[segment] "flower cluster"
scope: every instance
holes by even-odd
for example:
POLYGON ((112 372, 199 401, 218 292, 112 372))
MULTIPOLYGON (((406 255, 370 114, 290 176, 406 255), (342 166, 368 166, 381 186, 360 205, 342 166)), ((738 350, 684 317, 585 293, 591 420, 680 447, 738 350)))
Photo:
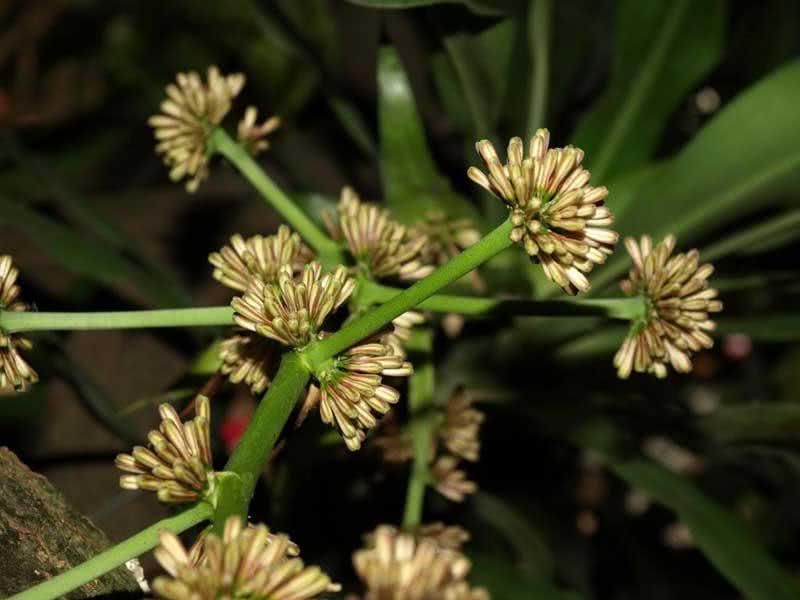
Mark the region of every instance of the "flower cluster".
POLYGON ((226 521, 222 538, 211 532, 202 536, 191 550, 187 551, 175 534, 165 531, 160 534, 160 545, 154 555, 170 577, 158 577, 153 584, 153 589, 159 596, 168 600, 215 600, 219 598, 250 598, 264 600, 306 600, 318 597, 322 593, 339 591, 340 586, 331 582, 330 578, 316 566, 305 566, 301 559, 293 557, 298 551, 286 535, 272 535, 264 525, 243 527, 239 517, 233 516, 226 521))
POLYGON ((692 370, 691 354, 700 350, 713 347, 713 340, 708 332, 713 331, 716 326, 709 314, 722 311, 722 302, 717 299, 717 290, 708 286, 708 277, 714 272, 711 264, 699 264, 698 250, 673 255, 676 241, 674 236, 669 235, 654 247, 650 236, 644 236, 638 241, 632 238, 626 239, 625 244, 633 262, 628 278, 621 282, 621 288, 629 296, 641 296, 645 306, 645 316, 634 321, 630 333, 614 357, 614 363, 620 378, 627 378, 632 371, 653 373, 660 378, 666 377, 668 362, 677 372, 686 373, 692 370))
POLYGON ((200 183, 208 177, 209 137, 214 128, 219 125, 231 108, 232 102, 244 86, 245 76, 240 73, 223 76, 215 66, 210 66, 205 84, 198 72, 178 73, 176 82, 166 87, 167 98, 161 104, 161 113, 148 119, 157 141, 156 152, 162 155, 165 163, 170 169, 170 177, 174 182, 189 177, 186 187, 189 192, 196 191, 200 183))
POLYGON ((300 236, 285 225, 281 225, 276 234, 268 236, 255 235, 245 240, 239 233, 230 237, 230 245, 223 246, 220 250, 209 255, 209 262, 214 266, 213 277, 225 286, 241 292, 245 292, 255 278, 265 283, 276 283, 283 268, 288 267, 294 276, 302 271, 305 265, 313 259, 313 251, 301 240, 300 236))
POLYGON ((427 212, 424 217, 414 228, 417 233, 424 236, 428 240, 422 251, 422 259, 425 263, 443 265, 461 252, 479 241, 481 237, 480 232, 469 218, 460 218, 450 219, 444 212, 436 210, 427 212))
POLYGON ((335 219, 329 212, 325 214, 327 227, 332 237, 337 240, 344 240, 350 253, 358 268, 375 279, 396 278, 403 280, 418 280, 430 274, 435 268, 422 260, 422 254, 427 243, 427 237, 393 220, 388 211, 372 203, 362 202, 353 189, 348 186, 342 190, 335 219))
POLYGON ((265 138, 280 126, 281 121, 279 117, 273 116, 267 119, 261 124, 257 124, 258 112, 257 108, 253 106, 248 106, 243 117, 238 124, 237 133, 238 140, 247 150, 253 157, 269 148, 269 141, 265 138))
POLYGON ((353 554, 353 563, 357 574, 366 588, 363 600, 489 600, 489 594, 484 588, 472 588, 466 579, 471 567, 469 560, 460 552, 440 546, 431 538, 416 539, 412 535, 399 532, 394 526, 382 525, 367 537, 367 546, 353 554))
POLYGON ((299 348, 304 346, 317 337, 327 316, 345 302, 353 292, 355 281, 347 275, 346 267, 339 266, 331 273, 323 275, 321 266, 317 261, 306 265, 300 278, 295 280, 292 268, 286 265, 280 270, 277 283, 267 283, 258 278, 253 278, 249 287, 243 296, 234 298, 231 303, 234 310, 234 320, 240 327, 277 341, 284 345, 299 348))
MULTIPOLYGON (((480 427, 484 420, 484 414, 473 407, 474 397, 463 389, 459 389, 449 399, 441 420, 434 429, 429 460, 434 488, 445 497, 456 502, 462 502, 466 496, 477 492, 477 484, 468 479, 466 473, 460 466, 461 460, 478 461, 480 450, 480 427), (441 454, 437 450, 437 442, 441 442, 448 452, 441 454)), ((372 440, 372 444, 381 450, 384 460, 394 463, 407 462, 413 458, 413 450, 411 440, 393 419, 381 425, 381 433, 372 440)))
POLYGON ((530 141, 529 154, 525 158, 522 139, 515 137, 508 144, 506 165, 501 162, 491 142, 484 140, 477 142, 476 147, 488 170, 488 174, 472 166, 467 174, 473 181, 505 202, 510 208, 512 225, 511 240, 522 243, 526 253, 541 264, 547 277, 569 294, 587 291, 591 286, 586 276, 596 264, 604 263, 619 235, 608 228, 613 222, 612 214, 603 202, 608 192, 605 187, 589 186, 590 172, 581 167, 584 151, 571 146, 564 148, 549 148, 549 131, 540 128, 530 141))
POLYGON ((378 342, 359 344, 335 358, 331 367, 318 375, 320 390, 320 415, 323 422, 334 425, 341 433, 349 450, 358 450, 366 436, 366 432, 378 423, 373 413, 385 415, 401 396, 396 389, 384 383, 382 378, 388 376, 403 377, 411 375, 413 371, 412 365, 394 351, 390 345, 378 342))
POLYGON ((246 331, 234 333, 226 338, 220 343, 218 355, 221 362, 220 372, 228 376, 229 381, 234 384, 243 383, 249 386, 253 394, 261 394, 267 389, 278 368, 280 355, 280 345, 274 341, 246 331))
MULTIPOLYGON (((0 330, 0 389, 12 385, 16 391, 24 391, 28 386, 38 382, 38 375, 27 363, 20 354, 19 350, 29 350, 33 347, 31 341, 27 338, 18 334, 8 334, 0 330)), ((19 300, 20 287, 17 283, 19 272, 13 263, 12 257, 8 255, 1 255, 0 260, 0 311, 18 312, 27 310, 27 306, 19 300)))
POLYGON ((150 448, 135 446, 131 454, 119 454, 115 461, 116 466, 127 474, 120 477, 120 485, 123 489, 155 491, 160 501, 167 503, 183 503, 192 502, 211 494, 214 482, 210 438, 210 404, 207 397, 198 394, 194 402, 196 414, 193 420, 183 424, 174 408, 168 404, 163 404, 158 408, 162 420, 158 429, 147 434, 150 448))

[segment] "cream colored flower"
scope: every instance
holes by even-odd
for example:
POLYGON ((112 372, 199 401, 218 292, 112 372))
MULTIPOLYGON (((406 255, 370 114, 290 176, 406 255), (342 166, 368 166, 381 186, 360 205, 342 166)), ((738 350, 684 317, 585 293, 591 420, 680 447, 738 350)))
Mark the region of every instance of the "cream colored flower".
POLYGON ((480 447, 479 431, 484 419, 484 413, 472 407, 475 398, 462 388, 452 395, 448 401, 445 411, 444 419, 438 431, 438 436, 450 452, 457 456, 470 461, 477 461, 479 457, 480 447))
POLYGON ((699 254, 697 250, 672 255, 676 241, 674 236, 670 235, 654 247, 650 236, 644 236, 638 241, 632 238, 626 239, 625 244, 633 262, 628 278, 621 282, 621 287, 628 296, 642 296, 646 314, 632 323, 631 331, 614 358, 619 377, 625 379, 632 371, 653 373, 660 378, 666 377, 668 362, 678 372, 687 373, 692 370, 691 354, 700 350, 713 347, 713 340, 709 334, 716 327, 709 314, 722 311, 722 303, 717 297, 717 290, 709 287, 708 278, 713 272, 712 264, 699 265, 699 254))
POLYGON ((220 372, 228 376, 229 381, 234 384, 243 383, 249 386, 253 394, 260 394, 266 390, 275 374, 279 365, 281 350, 280 344, 274 341, 248 331, 231 335, 222 341, 219 348, 219 357, 221 361, 220 372))
POLYGON ((444 212, 436 210, 426 213, 424 219, 414 227, 417 232, 427 238, 427 242, 423 248, 422 255, 424 262, 440 265, 444 264, 466 249, 479 241, 481 237, 480 232, 469 218, 460 218, 450 219, 444 212))
POLYGON ((155 552, 156 558, 171 577, 157 577, 152 586, 157 595, 168 600, 211 600, 241 598, 251 598, 255 600, 309 600, 327 592, 340 591, 340 586, 331 582, 330 578, 316 566, 306 567, 300 558, 292 558, 292 544, 286 535, 271 535, 265 525, 243 528, 240 518, 233 516, 226 521, 222 538, 212 533, 204 535, 189 553, 174 534, 163 530, 160 534, 160 546, 155 552))
POLYGON ((230 245, 223 246, 219 251, 209 255, 209 262, 214 266, 213 277, 226 286, 242 292, 246 291, 253 278, 259 278, 265 283, 276 283, 281 272, 287 265, 295 275, 303 271, 304 266, 314 258, 313 251, 305 244, 297 233, 293 233, 287 225, 281 225, 275 235, 266 236, 256 235, 245 240, 241 235, 236 234, 230 238, 230 245))
POLYGON ((182 423, 178 414, 170 404, 163 404, 158 408, 162 420, 158 430, 148 433, 149 449, 141 446, 134 447, 131 454, 119 454, 115 461, 116 467, 127 473, 120 478, 120 488, 134 490, 138 489, 156 492, 160 501, 167 503, 187 503, 206 497, 213 492, 214 480, 210 442, 210 404, 207 397, 199 395, 195 398, 196 417, 191 421, 182 423))
POLYGON ((471 588, 465 579, 471 567, 469 560, 461 553, 439 546, 430 538, 418 540, 412 535, 400 532, 393 526, 381 525, 369 536, 367 546, 353 554, 353 562, 356 572, 366 588, 364 600, 488 600, 490 594, 481 588, 471 588))
POLYGON ((330 234, 335 240, 344 240, 357 268, 374 279, 396 278, 403 280, 418 280, 430 274, 435 268, 422 260, 422 253, 427 242, 426 237, 391 219, 389 212, 372 203, 362 202, 353 189, 345 186, 342 191, 335 218, 326 213, 326 224, 330 234))
POLYGON ((276 283, 266 283, 258 278, 254 278, 250 287, 241 297, 235 297, 230 304, 234 310, 234 321, 241 327, 277 341, 287 346, 301 348, 317 337, 326 318, 349 298, 355 286, 355 281, 347 276, 347 270, 340 266, 332 273, 323 275, 320 263, 314 262, 305 266, 301 278, 297 280, 291 267, 283 266, 276 283))
POLYGON ((265 138, 280 126, 281 121, 279 117, 273 116, 267 119, 261 124, 257 124, 258 112, 257 108, 253 106, 248 106, 243 117, 240 121, 237 128, 238 140, 247 150, 253 157, 269 148, 269 141, 265 138))
MULTIPOLYGON (((10 385, 17 391, 24 391, 31 385, 38 382, 38 375, 27 363, 21 355, 19 350, 31 350, 32 342, 26 337, 16 333, 12 334, 5 333, 0 328, 0 390, 10 385)), ((19 312, 27 310, 27 306, 19 300, 20 287, 17 283, 19 273, 18 269, 14 266, 12 257, 8 255, 1 255, 0 260, 0 311, 19 312)))
POLYGON ((443 455, 436 460, 431 468, 431 474, 434 480, 434 488, 445 497, 454 502, 462 502, 467 495, 474 494, 478 489, 476 483, 467 479, 467 475, 464 470, 459 469, 459 459, 451 455, 443 455))
POLYGON ((194 192, 202 181, 208 177, 208 163, 210 152, 208 140, 215 127, 219 125, 230 109, 233 100, 244 86, 245 78, 241 73, 222 76, 215 65, 208 68, 207 80, 204 84, 198 72, 178 73, 175 82, 166 87, 167 98, 161 104, 161 113, 153 116, 148 121, 153 129, 157 141, 156 152, 162 155, 165 163, 170 169, 170 178, 176 182, 188 176, 187 191, 194 192))
POLYGON ((469 532, 460 526, 448 526, 441 522, 435 522, 421 525, 416 531, 416 538, 419 540, 429 539, 436 543, 440 548, 451 550, 459 551, 465 543, 469 541, 471 537, 469 532))
POLYGON ((320 413, 322 421, 336 427, 342 435, 349 450, 358 450, 366 436, 366 431, 376 426, 377 420, 374 413, 385 415, 398 400, 400 395, 396 389, 384 383, 383 376, 405 377, 414 373, 411 364, 395 353, 390 346, 379 342, 362 344, 352 348, 335 358, 331 367, 318 376, 320 384, 320 413))
POLYGON ((604 263, 619 235, 608 228, 613 222, 613 216, 603 202, 608 193, 605 187, 589 186, 590 173, 581 167, 583 151, 572 146, 549 149, 549 131, 541 128, 531 139, 528 158, 524 156, 523 142, 518 136, 509 141, 506 164, 502 164, 492 144, 487 140, 478 141, 476 148, 486 165, 488 174, 472 166, 467 175, 476 183, 504 201, 510 209, 513 228, 510 238, 515 242, 521 242, 528 255, 542 264, 545 274, 569 294, 587 291, 591 286, 586 276, 596 264, 604 263))

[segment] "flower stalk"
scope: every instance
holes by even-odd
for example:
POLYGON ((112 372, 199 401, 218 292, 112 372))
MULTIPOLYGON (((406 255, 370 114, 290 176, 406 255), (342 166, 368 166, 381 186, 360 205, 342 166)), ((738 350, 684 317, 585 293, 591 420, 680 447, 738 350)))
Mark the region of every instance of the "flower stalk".
POLYGON ((312 369, 316 370, 326 360, 379 330, 395 318, 418 305, 441 289, 452 283, 512 245, 509 235, 513 227, 511 219, 505 221, 481 240, 429 275, 324 340, 312 343, 301 353, 312 369))
POLYGON ((223 128, 218 128, 211 134, 210 143, 213 150, 225 156, 256 189, 262 196, 317 253, 325 266, 332 266, 343 262, 342 253, 338 244, 327 236, 270 178, 243 147, 230 137, 223 128))
POLYGON ((0 310, 0 329, 10 333, 27 331, 58 330, 103 330, 176 327, 222 326, 233 325, 233 311, 229 306, 215 307, 127 311, 87 312, 16 312, 0 310))

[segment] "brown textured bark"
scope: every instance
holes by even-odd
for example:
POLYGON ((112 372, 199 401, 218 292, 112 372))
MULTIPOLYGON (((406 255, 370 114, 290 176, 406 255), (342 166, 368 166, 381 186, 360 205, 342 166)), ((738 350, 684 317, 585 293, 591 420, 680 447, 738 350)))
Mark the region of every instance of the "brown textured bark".
MULTIPOLYGON (((0 597, 5 597, 23 590, 76 566, 107 548, 111 544, 105 535, 88 520, 68 505, 63 496, 42 476, 33 472, 19 460, 13 452, 3 446, 0 450, 0 597)), ((112 594, 137 595, 140 587, 127 568, 121 567, 65 596, 71 600, 98 597, 112 594)))

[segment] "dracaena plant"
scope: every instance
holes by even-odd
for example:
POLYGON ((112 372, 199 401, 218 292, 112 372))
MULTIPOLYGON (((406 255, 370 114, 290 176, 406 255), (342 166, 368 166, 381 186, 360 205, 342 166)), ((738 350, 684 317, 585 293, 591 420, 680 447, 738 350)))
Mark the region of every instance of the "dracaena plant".
MULTIPOLYGON (((573 84, 582 94, 592 81, 570 61, 609 18, 602 4, 591 3, 590 18, 576 26, 571 2, 353 0, 380 10, 417 6, 433 38, 430 72, 447 118, 443 131, 456 124, 469 146, 448 179, 440 175, 397 50, 387 46, 378 50, 378 142, 374 141, 333 73, 328 55, 309 60, 318 23, 295 18, 311 3, 247 3, 241 33, 255 21, 278 52, 299 39, 291 54, 312 70, 339 126, 380 172, 384 198, 379 202, 352 183, 316 204, 283 189, 260 162, 297 114, 273 115, 240 102, 260 73, 225 73, 216 67, 176 74, 149 123, 167 177, 195 198, 228 164, 282 220, 276 229, 249 235, 226 229, 224 245, 201 239, 208 256, 207 276, 230 300, 223 306, 186 308, 158 277, 127 267, 123 254, 109 264, 169 309, 54 313, 23 290, 27 275, 0 246, 0 388, 24 392, 46 380, 48 365, 36 351, 40 333, 62 330, 206 327, 221 334, 201 355, 211 366, 208 381, 190 389, 186 406, 160 405, 157 426, 115 460, 123 495, 136 491, 171 508, 173 514, 79 565, 12 597, 16 600, 56 599, 151 549, 166 574, 153 580, 153 593, 169 600, 217 599, 300 600, 341 594, 365 600, 486 600, 490 598, 561 597, 548 548, 526 518, 542 509, 486 493, 488 474, 496 468, 516 481, 538 471, 553 458, 514 435, 537 426, 558 446, 581 447, 577 519, 561 518, 577 498, 560 499, 550 518, 588 538, 607 525, 598 519, 606 467, 629 484, 624 510, 641 515, 654 500, 678 515, 664 535, 671 547, 696 546, 744 597, 768 600, 798 598, 796 586, 745 527, 688 479, 702 468, 702 459, 665 436, 650 436, 640 445, 645 458, 628 451, 641 431, 684 418, 643 396, 653 388, 673 396, 691 372, 708 374, 709 352, 721 333, 733 333, 727 292, 772 286, 774 274, 758 272, 744 281, 716 277, 711 263, 788 243, 799 221, 796 212, 734 230, 704 246, 703 237, 767 207, 776 189, 792 188, 800 160, 796 147, 798 64, 783 67, 746 91, 669 159, 652 163, 669 116, 716 62, 725 1, 619 1, 616 45, 621 47, 608 90, 571 131, 557 102, 573 84), (380 520, 357 530, 364 543, 356 550, 325 530, 316 533, 333 553, 351 555, 352 568, 332 570, 329 554, 318 556, 249 516, 262 514, 257 487, 271 477, 285 442, 370 473, 370 503, 380 509, 380 520), (225 391, 250 394, 257 408, 225 458, 214 442, 225 391), (596 371, 581 364, 571 380, 544 372, 560 361, 602 355, 596 371), (486 566, 506 566, 486 549, 516 558, 515 564, 487 578, 486 566), (394 498, 386 477, 401 478, 404 497, 394 498), (480 529, 481 522, 503 531, 502 545, 480 529), (463 22, 475 25, 475 32, 450 31, 463 22)), ((705 428, 706 437, 761 442, 765 431, 791 443, 781 420, 751 412, 681 429, 679 438, 705 428)), ((719 108, 720 96, 710 87, 692 96, 692 118, 704 119, 719 108)), ((401 45, 403 19, 384 11, 387 35, 401 45)), ((318 465, 302 453, 286 468, 317 476, 318 465)), ((692 410, 715 412, 697 386, 692 410)), ((232 3, 207 8, 236 21, 232 3)), ((576 588, 588 575, 561 577, 576 588)), ((607 35, 592 52, 607 53, 607 35)), ((280 91, 290 98, 304 94, 295 88, 280 91)))
POLYGON ((671 234, 655 245, 649 236, 625 241, 633 267, 621 286, 627 297, 581 298, 592 289, 592 271, 615 252, 618 236, 606 198, 615 192, 592 178, 581 148, 554 146, 548 129, 537 129, 528 141, 514 136, 501 153, 485 138, 474 145, 482 165, 469 167, 465 174, 508 210, 484 236, 470 219, 432 210, 416 223, 402 224, 389 209, 363 199, 346 186, 336 207, 322 215, 324 230, 288 197, 252 157, 270 146, 267 136, 280 124, 275 116, 259 123, 256 107, 246 108, 234 137, 222 126, 245 82, 244 74, 225 75, 212 66, 205 75, 181 72, 168 88, 160 112, 149 120, 170 178, 194 193, 211 175, 216 154, 226 158, 285 220, 276 233, 245 237, 232 232, 229 244, 209 254, 209 274, 232 292, 230 306, 99 313, 53 313, 27 310, 19 284, 19 273, 10 256, 0 257, 0 385, 25 390, 38 380, 25 355, 32 345, 25 333, 36 330, 228 326, 228 334, 217 346, 219 372, 233 383, 244 383, 262 400, 227 464, 218 469, 213 461, 210 426, 214 390, 201 389, 183 416, 167 403, 159 407, 160 423, 141 444, 116 458, 122 489, 152 491, 159 502, 183 506, 181 511, 80 565, 14 597, 18 600, 55 598, 158 545, 156 556, 169 575, 155 581, 154 592, 170 600, 230 597, 270 600, 301 600, 341 589, 317 567, 306 567, 288 537, 246 522, 255 488, 279 435, 295 410, 301 414, 298 424, 313 411, 338 434, 349 452, 373 444, 391 464, 411 462, 405 513, 365 538, 365 548, 352 555, 355 570, 363 585, 364 598, 483 600, 490 594, 469 582, 470 563, 461 546, 470 534, 458 526, 423 522, 423 499, 428 488, 457 503, 478 489, 467 470, 480 458, 480 431, 484 416, 469 390, 457 389, 443 406, 433 402, 430 386, 432 335, 442 314, 459 319, 515 314, 561 317, 585 315, 630 322, 630 331, 612 364, 623 379, 635 372, 665 378, 670 371, 690 372, 693 352, 712 346, 713 317, 723 306, 709 280, 713 267, 699 263, 697 250, 676 254, 677 240, 671 234), (567 297, 543 300, 486 293, 479 272, 489 260, 510 248, 530 259, 567 297), (209 526, 188 551, 174 535, 205 521, 209 526), (469 275, 470 294, 455 295, 446 289, 469 275))

